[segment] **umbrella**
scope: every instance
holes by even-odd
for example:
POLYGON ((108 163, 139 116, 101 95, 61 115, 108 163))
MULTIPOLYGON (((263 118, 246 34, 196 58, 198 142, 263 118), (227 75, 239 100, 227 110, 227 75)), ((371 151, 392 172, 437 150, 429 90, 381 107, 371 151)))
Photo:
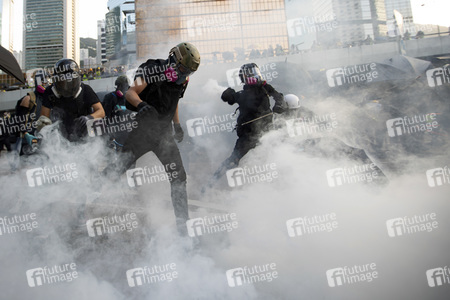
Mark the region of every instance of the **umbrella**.
POLYGON ((428 69, 432 66, 430 62, 423 60, 401 55, 397 55, 381 62, 376 64, 376 68, 378 73, 378 77, 374 81, 406 80, 411 79, 417 78, 419 76, 423 76, 428 69))
POLYGON ((24 77, 22 71, 13 54, 6 49, 4 47, 0 46, 0 69, 19 80, 20 82, 25 83, 24 77))

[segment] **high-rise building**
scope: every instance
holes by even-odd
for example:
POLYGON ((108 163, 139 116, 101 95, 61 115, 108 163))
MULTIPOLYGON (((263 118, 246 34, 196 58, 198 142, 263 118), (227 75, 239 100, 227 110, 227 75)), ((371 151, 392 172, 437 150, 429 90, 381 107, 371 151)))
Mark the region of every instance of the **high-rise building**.
POLYGON ((69 58, 74 59, 79 65, 79 40, 77 26, 77 0, 45 0, 45 6, 41 0, 24 0, 24 5, 25 15, 32 17, 35 25, 31 30, 24 31, 24 51, 25 69, 31 69, 51 66, 57 61, 62 58, 69 58))
MULTIPOLYGON (((338 24, 333 32, 333 40, 343 44, 350 44, 364 40, 369 37, 374 40, 386 36, 387 32, 386 19, 385 0, 355 0, 351 1, 345 0, 316 0, 314 3, 314 16, 319 19, 322 16, 332 16, 338 24)), ((318 40, 321 40, 319 35, 318 40)))
POLYGON ((11 52, 13 51, 13 39, 14 19, 14 0, 0 0, 0 42, 3 47, 7 49, 11 52))
POLYGON ((288 50, 288 42, 285 9, 285 0, 271 0, 249 1, 232 0, 226 1, 197 1, 191 0, 182 2, 173 0, 162 1, 136 0, 136 33, 137 59, 141 61, 153 57, 161 57, 168 54, 168 50, 175 45, 183 41, 189 41, 197 47, 201 54, 203 63, 211 62, 221 58, 216 56, 221 53, 224 61, 233 60, 235 55, 241 58, 254 50, 263 51, 269 48, 275 49, 277 44, 279 49, 288 50))
POLYGON ((106 53, 106 41, 105 24, 105 20, 98 20, 97 23, 97 55, 96 59, 97 65, 101 65, 107 62, 106 53))
POLYGON ((386 9, 387 20, 393 22, 395 18, 394 15, 394 10, 396 10, 402 15, 403 19, 403 23, 404 31, 408 30, 411 33, 415 33, 414 23, 411 4, 411 0, 384 0, 386 9))
POLYGON ((119 65, 132 64, 136 61, 136 43, 135 8, 135 0, 108 0, 108 11, 106 18, 106 32, 107 56, 111 66, 119 65))

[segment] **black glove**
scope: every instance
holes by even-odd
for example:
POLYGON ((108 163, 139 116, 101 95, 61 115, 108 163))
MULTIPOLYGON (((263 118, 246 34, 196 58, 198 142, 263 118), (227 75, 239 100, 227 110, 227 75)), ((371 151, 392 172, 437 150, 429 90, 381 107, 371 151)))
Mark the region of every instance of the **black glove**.
POLYGON ((149 111, 150 111, 152 107, 146 102, 142 101, 137 107, 138 113, 140 114, 144 114, 149 111))
POLYGON ((284 107, 280 105, 276 104, 275 104, 272 110, 273 110, 274 113, 281 114, 285 111, 284 107))
POLYGON ((174 123, 173 126, 175 132, 174 137, 179 143, 182 142, 182 141, 184 137, 184 132, 180 124, 178 123, 174 123))
POLYGON ((225 102, 229 103, 231 105, 235 103, 234 94, 236 93, 234 89, 231 88, 227 88, 222 94, 221 99, 225 102))
POLYGON ((75 133, 79 136, 83 136, 88 133, 87 130, 87 126, 86 124, 88 120, 94 119, 94 117, 90 115, 86 115, 88 116, 81 116, 75 119, 74 122, 74 133, 75 133))

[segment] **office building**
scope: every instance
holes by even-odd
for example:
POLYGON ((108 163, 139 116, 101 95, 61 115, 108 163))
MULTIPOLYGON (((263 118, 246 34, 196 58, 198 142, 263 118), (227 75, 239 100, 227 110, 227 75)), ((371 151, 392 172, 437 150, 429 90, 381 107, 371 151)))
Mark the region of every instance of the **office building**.
POLYGON ((24 44, 23 42, 25 66, 26 70, 37 68, 53 66, 56 61, 62 58, 69 58, 74 59, 79 65, 79 38, 77 28, 77 0, 46 0, 44 4, 41 0, 24 0, 24 11, 34 25, 30 29, 24 31, 24 44))

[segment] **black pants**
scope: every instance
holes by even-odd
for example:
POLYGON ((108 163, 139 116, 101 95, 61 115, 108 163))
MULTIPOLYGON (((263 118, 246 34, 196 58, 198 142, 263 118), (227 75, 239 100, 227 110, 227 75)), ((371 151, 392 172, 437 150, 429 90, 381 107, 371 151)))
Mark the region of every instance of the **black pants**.
POLYGON ((256 147, 261 137, 264 133, 268 132, 273 125, 271 117, 269 118, 265 118, 243 126, 238 129, 238 138, 236 142, 235 146, 231 154, 222 164, 217 171, 213 174, 213 180, 217 180, 223 176, 227 170, 237 167, 239 165, 239 161, 252 149, 256 147))
MULTIPOLYGON (((186 222, 189 218, 187 201, 186 178, 186 174, 178 147, 172 135, 172 129, 171 124, 160 124, 156 122, 152 116, 148 115, 138 119, 138 127, 130 133, 124 145, 120 165, 114 167, 119 175, 125 173, 136 161, 136 160, 148 152, 153 151, 164 166, 175 164, 173 169, 166 170, 167 175, 173 179, 170 181, 171 187, 171 197, 177 224, 177 228, 180 234, 187 235, 186 222), (176 178, 171 177, 176 172, 176 178)), ((105 174, 109 175, 108 169, 105 174)))

